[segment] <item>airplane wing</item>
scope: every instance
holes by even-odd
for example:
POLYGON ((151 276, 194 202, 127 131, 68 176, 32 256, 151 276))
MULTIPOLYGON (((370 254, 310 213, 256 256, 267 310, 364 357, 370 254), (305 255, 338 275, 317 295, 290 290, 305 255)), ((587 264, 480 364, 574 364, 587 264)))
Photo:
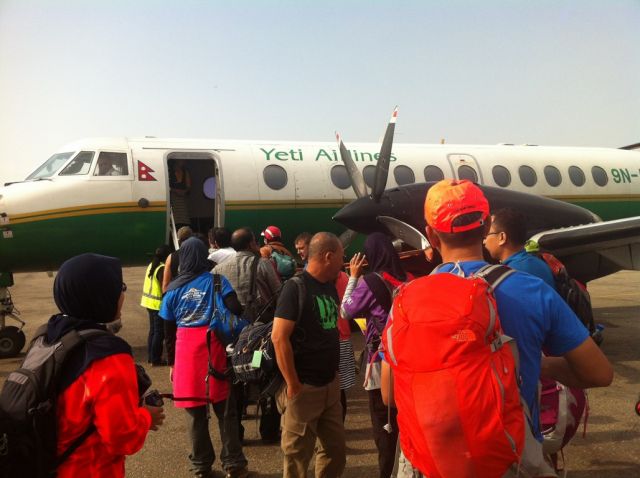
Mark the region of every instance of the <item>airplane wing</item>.
POLYGON ((551 252, 563 262, 572 276, 584 283, 613 273, 623 269, 630 270, 640 270, 640 216, 628 218, 544 231, 535 235, 531 239, 537 242, 543 250, 547 250, 551 252))

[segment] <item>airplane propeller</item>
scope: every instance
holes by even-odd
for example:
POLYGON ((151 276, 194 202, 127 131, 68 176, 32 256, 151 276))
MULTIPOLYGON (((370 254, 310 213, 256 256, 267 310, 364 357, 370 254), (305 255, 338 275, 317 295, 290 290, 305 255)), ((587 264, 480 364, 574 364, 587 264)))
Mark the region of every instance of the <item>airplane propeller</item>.
POLYGON ((358 169, 353 160, 350 153, 345 146, 339 133, 336 131, 336 138, 338 142, 341 158, 346 168, 352 187, 357 198, 367 197, 368 193, 366 183, 362 174, 358 169))
MULTIPOLYGON (((387 185, 390 160, 396 123, 398 114, 398 105, 393 111, 385 132, 376 167, 372 191, 369 197, 364 176, 355 164, 339 133, 336 132, 336 138, 338 142, 341 158, 345 166, 357 199, 368 198, 375 204, 379 204, 387 185)), ((430 244, 421 232, 403 221, 389 217, 378 216, 377 220, 386 227, 390 233, 416 249, 430 250, 430 244)), ((354 230, 348 229, 340 236, 343 246, 347 246, 357 234, 354 230)))
POLYGON ((378 204, 382 195, 386 187, 388 176, 390 160, 396 121, 398 113, 398 108, 396 105, 386 129, 375 171, 374 184, 372 194, 372 199, 378 204))

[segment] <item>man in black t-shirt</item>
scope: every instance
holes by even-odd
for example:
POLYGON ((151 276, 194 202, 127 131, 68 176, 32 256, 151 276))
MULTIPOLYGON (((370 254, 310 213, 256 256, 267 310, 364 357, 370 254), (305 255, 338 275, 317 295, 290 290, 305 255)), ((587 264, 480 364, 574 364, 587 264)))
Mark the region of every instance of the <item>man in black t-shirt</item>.
POLYGON ((285 283, 276 308, 272 336, 277 362, 285 381, 276 398, 282 417, 282 436, 281 445, 284 455, 284 469, 283 474, 284 478, 304 477, 318 439, 315 477, 340 477, 345 467, 345 438, 339 384, 337 373, 339 361, 339 339, 337 327, 339 302, 334 283, 342 267, 344 250, 338 238, 331 233, 321 232, 312 237, 309 247, 309 262, 306 270, 302 275, 305 294, 301 314, 298 295, 300 289, 293 279, 285 283))

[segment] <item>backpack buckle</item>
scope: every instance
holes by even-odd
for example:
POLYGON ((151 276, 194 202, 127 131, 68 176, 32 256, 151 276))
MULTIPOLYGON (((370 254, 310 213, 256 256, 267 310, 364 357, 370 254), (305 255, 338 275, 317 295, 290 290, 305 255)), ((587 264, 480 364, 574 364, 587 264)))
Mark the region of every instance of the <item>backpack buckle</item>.
POLYGON ((503 344, 502 338, 499 334, 490 344, 491 352, 495 352, 502 348, 503 344))

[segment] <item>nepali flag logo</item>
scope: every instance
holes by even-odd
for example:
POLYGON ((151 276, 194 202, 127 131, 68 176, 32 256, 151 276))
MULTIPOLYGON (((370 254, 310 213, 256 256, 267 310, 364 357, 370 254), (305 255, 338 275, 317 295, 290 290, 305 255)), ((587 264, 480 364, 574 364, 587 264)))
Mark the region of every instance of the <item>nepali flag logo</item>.
POLYGON ((149 173, 154 173, 154 170, 142 162, 138 160, 137 162, 138 164, 138 175, 139 181, 157 181, 154 176, 149 173))

